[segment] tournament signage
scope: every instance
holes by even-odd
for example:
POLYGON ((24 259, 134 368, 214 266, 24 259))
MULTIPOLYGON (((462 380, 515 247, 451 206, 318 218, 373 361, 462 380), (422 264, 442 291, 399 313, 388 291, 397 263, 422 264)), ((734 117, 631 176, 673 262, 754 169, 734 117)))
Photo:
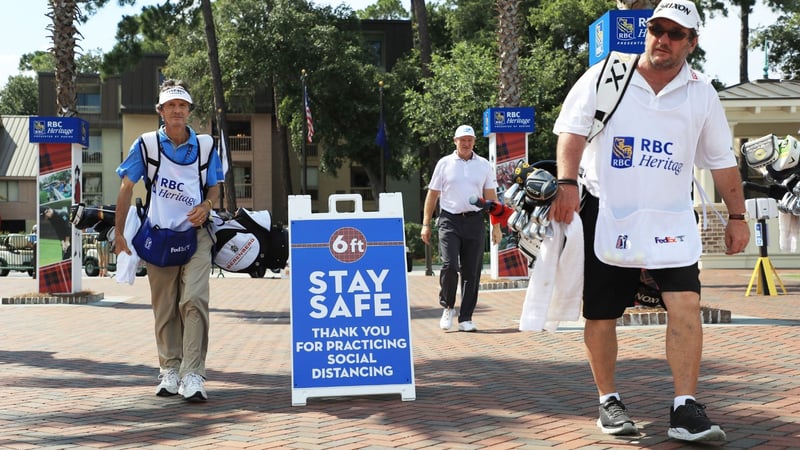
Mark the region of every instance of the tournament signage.
MULTIPOLYGON (((514 169, 520 161, 528 162, 528 134, 534 132, 535 111, 533 107, 496 107, 486 109, 483 114, 483 126, 484 136, 489 138, 489 161, 494 165, 498 184, 497 196, 501 200, 505 192, 513 183, 514 169)), ((507 227, 503 227, 503 236, 499 245, 491 245, 490 252, 490 263, 491 275, 493 279, 504 278, 523 278, 528 277, 528 260, 517 248, 515 236, 509 231, 507 227)))
POLYGON ((492 133, 530 133, 534 132, 534 107, 498 107, 486 109, 483 114, 483 131, 484 137, 488 137, 492 133))
POLYGON ((289 196, 291 283, 292 373, 292 406, 305 405, 308 397, 400 393, 403 400, 415 400, 415 390, 411 346, 402 198, 399 193, 380 195, 379 212, 362 212, 360 195, 332 195, 329 200, 330 213, 311 213, 311 196, 289 196), (355 204, 355 212, 336 212, 337 204, 355 204))
POLYGON ((85 147, 89 147, 89 127, 88 122, 76 117, 31 117, 29 120, 29 139, 31 143, 75 143, 83 145, 85 147))
POLYGON ((593 65, 602 60, 612 51, 628 53, 642 53, 644 49, 647 26, 646 21, 652 16, 653 10, 649 9, 637 9, 633 10, 610 10, 589 26, 589 64, 593 65))
POLYGON ((89 123, 76 117, 30 117, 29 122, 29 142, 38 144, 38 189, 37 202, 38 210, 36 258, 39 292, 48 293, 75 293, 81 291, 82 258, 82 232, 74 227, 69 220, 70 205, 80 203, 82 199, 82 150, 89 145, 89 123))

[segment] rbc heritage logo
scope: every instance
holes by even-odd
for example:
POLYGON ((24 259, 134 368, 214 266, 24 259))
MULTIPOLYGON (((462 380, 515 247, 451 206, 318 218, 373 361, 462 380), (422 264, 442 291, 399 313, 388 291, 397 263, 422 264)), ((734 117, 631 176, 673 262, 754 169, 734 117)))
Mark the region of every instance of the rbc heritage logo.
POLYGON ((635 138, 633 137, 619 137, 615 136, 613 139, 613 145, 611 157, 611 166, 614 168, 627 168, 632 167, 633 155, 633 149, 635 138))

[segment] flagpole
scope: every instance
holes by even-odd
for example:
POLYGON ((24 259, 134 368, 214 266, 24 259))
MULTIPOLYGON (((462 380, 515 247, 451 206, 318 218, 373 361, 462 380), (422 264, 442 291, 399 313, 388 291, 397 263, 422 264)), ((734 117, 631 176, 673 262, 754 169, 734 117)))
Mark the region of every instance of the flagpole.
MULTIPOLYGON (((380 166, 381 192, 386 192, 385 162, 385 152, 384 148, 381 148, 380 166)), ((378 84, 379 84, 379 94, 380 116, 380 121, 379 126, 386 128, 385 127, 385 121, 383 105, 383 93, 384 83, 381 79, 378 84)), ((379 130, 380 132, 384 130, 379 130)))
POLYGON ((307 94, 306 78, 307 74, 305 69, 301 69, 302 93, 301 103, 302 111, 302 140, 301 153, 302 157, 301 184, 301 194, 307 194, 307 157, 306 144, 308 131, 307 126, 307 114, 306 110, 307 94))

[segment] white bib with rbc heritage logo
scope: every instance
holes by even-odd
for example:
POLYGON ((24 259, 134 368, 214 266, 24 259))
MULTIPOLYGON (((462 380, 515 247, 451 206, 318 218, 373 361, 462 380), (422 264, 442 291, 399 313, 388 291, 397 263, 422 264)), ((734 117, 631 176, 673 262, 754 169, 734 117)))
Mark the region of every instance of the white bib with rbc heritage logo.
POLYGON ((153 182, 148 215, 154 224, 177 231, 187 230, 192 226, 188 219, 187 215, 191 209, 202 201, 202 196, 198 170, 198 164, 196 159, 187 163, 178 163, 169 159, 166 155, 162 153, 157 179, 153 182))
POLYGON ((702 247, 691 198, 694 161, 705 111, 705 105, 693 105, 688 100, 689 87, 683 86, 670 94, 669 106, 659 103, 661 96, 652 97, 650 104, 643 104, 641 96, 627 94, 620 103, 614 117, 603 132, 592 144, 599 189, 599 210, 594 243, 594 249, 598 258, 607 264, 624 267, 661 268, 687 266, 699 260, 702 247))

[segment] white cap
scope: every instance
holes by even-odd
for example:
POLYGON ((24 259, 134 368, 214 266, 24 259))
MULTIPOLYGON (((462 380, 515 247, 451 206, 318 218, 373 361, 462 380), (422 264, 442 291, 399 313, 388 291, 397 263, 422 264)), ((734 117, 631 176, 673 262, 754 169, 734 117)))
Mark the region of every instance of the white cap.
POLYGON ((179 86, 174 86, 160 92, 158 105, 160 106, 171 100, 178 99, 183 100, 187 102, 191 105, 194 103, 190 95, 183 87, 179 86))
POLYGON ((682 26, 690 29, 699 30, 700 22, 700 18, 695 3, 690 0, 662 0, 655 9, 653 15, 648 19, 648 23, 655 19, 660 18, 667 19, 677 23, 682 26))
POLYGON ((459 138, 465 136, 470 136, 475 137, 475 133, 473 128, 471 126, 467 125, 460 125, 456 130, 454 136, 454 138, 459 138))

